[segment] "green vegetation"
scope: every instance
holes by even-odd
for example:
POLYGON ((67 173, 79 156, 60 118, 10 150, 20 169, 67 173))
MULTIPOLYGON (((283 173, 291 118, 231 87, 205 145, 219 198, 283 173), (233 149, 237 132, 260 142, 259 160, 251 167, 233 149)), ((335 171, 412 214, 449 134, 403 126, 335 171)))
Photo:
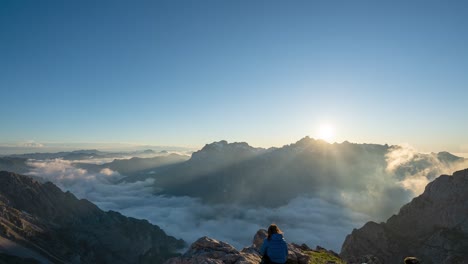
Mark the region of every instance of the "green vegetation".
POLYGON ((345 264, 347 263, 338 257, 325 250, 320 250, 318 251, 305 251, 303 252, 312 257, 311 258, 308 264, 327 264, 331 263, 340 264, 345 264))

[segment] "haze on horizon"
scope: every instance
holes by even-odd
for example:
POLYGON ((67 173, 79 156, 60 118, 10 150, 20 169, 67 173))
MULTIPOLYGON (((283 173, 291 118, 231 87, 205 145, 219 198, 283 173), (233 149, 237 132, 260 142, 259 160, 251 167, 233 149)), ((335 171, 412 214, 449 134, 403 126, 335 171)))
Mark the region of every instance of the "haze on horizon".
POLYGON ((358 143, 397 144, 407 143, 422 151, 468 153, 467 121, 468 45, 468 3, 461 1, 355 1, 351 2, 309 1, 238 1, 234 2, 216 1, 140 1, 136 2, 96 1, 63 2, 55 1, 7 1, 0 2, 0 89, 2 100, 0 143, 3 147, 41 149, 50 145, 59 146, 126 148, 134 145, 177 146, 198 149, 207 143, 219 140, 240 141, 259 147, 281 146, 295 142, 307 135, 333 142, 349 141, 358 143))

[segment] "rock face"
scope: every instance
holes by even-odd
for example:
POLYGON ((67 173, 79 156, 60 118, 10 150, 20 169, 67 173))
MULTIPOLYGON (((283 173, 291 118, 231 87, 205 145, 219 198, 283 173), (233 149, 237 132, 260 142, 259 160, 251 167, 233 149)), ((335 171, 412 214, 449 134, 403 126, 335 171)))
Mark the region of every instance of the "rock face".
POLYGON ((104 212, 87 200, 79 200, 69 192, 64 193, 56 186, 50 182, 42 184, 29 177, 2 171, 0 175, 0 251, 12 255, 34 258, 41 263, 155 263, 162 263, 167 259, 176 255, 176 250, 184 247, 184 242, 168 236, 159 227, 152 225, 148 221, 125 217, 116 212, 104 212), (1 247, 6 244, 15 246, 1 247))
MULTIPOLYGON (((207 237, 203 237, 194 242, 186 253, 181 256, 170 259, 164 264, 249 264, 257 264, 261 262, 261 257, 258 251, 267 235, 266 230, 261 229, 254 236, 252 245, 239 251, 230 245, 226 243, 212 239, 207 237)), ((331 263, 343 263, 336 253, 318 247, 315 251, 304 245, 299 246, 293 243, 288 245, 288 264, 331 263), (330 256, 333 261, 327 262, 314 261, 315 253, 330 256)))
POLYGON ((342 247, 341 256, 350 263, 360 263, 365 256, 371 256, 379 261, 374 263, 401 263, 406 256, 416 256, 425 263, 468 263, 468 169, 453 173, 453 176, 443 175, 427 185, 423 194, 413 200, 408 204, 402 207, 398 215, 394 215, 385 223, 378 224, 373 222, 366 223, 361 229, 353 230, 352 234, 348 235, 342 247))

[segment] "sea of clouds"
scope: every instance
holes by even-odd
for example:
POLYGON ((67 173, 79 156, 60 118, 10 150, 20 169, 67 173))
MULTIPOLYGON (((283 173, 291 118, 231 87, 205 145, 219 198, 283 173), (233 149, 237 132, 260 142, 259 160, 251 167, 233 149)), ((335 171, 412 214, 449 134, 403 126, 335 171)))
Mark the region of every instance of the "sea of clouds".
POLYGON ((29 174, 41 177, 56 184, 63 190, 69 190, 79 198, 88 199, 104 210, 113 210, 132 217, 148 220, 152 223, 159 226, 170 235, 183 239, 189 244, 203 236, 208 236, 231 244, 239 249, 250 245, 257 230, 265 228, 271 223, 277 223, 283 230, 286 238, 289 242, 304 243, 312 247, 318 245, 339 252, 345 237, 355 228, 360 228, 367 220, 383 221, 390 217, 389 212, 396 213, 398 208, 415 196, 423 192, 425 186, 432 179, 426 175, 435 173, 442 174, 451 174, 456 170, 468 167, 468 163, 464 162, 454 165, 444 164, 433 158, 429 167, 414 174, 409 174, 401 178, 392 177, 392 172, 400 166, 409 166, 417 155, 415 150, 409 147, 396 149, 387 155, 387 174, 365 176, 368 188, 364 191, 341 190, 331 189, 326 191, 327 195, 311 197, 301 196, 295 198, 285 205, 276 208, 250 207, 235 205, 208 205, 195 198, 187 197, 173 197, 154 195, 154 183, 152 179, 131 183, 114 183, 125 176, 109 169, 104 169, 97 173, 90 173, 86 170, 74 167, 73 162, 59 159, 49 160, 32 160, 28 162, 33 168, 29 174))

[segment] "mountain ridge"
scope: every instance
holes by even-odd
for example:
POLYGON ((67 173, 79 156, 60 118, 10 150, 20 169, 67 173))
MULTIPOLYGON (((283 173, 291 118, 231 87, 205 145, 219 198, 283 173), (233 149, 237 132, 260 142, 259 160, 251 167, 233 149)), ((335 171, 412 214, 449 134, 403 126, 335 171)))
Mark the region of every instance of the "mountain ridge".
POLYGON ((69 192, 63 192, 51 182, 41 183, 27 176, 1 171, 0 176, 0 237, 38 253, 44 258, 56 263, 160 263, 172 256, 176 256, 176 251, 184 246, 184 242, 166 235, 164 231, 145 220, 130 218, 113 211, 104 212, 95 205, 84 199, 79 200, 69 192))
MULTIPOLYGON (((326 197, 333 203, 337 200, 322 190, 331 188, 336 191, 349 188, 354 192, 362 192, 367 191, 368 178, 377 177, 395 178, 400 181, 404 180, 408 175, 422 173, 435 162, 440 162, 447 166, 465 160, 458 157, 454 159, 447 155, 439 154, 427 154, 415 153, 410 162, 409 166, 401 166, 390 172, 388 170, 389 153, 400 150, 400 146, 394 146, 374 144, 360 144, 347 142, 330 144, 322 140, 317 140, 305 137, 298 141, 280 148, 268 149, 254 148, 245 143, 229 143, 225 141, 220 141, 205 145, 200 151, 194 153, 190 159, 166 170, 147 176, 155 179, 155 191, 159 194, 200 198, 206 203, 236 203, 256 206, 273 207, 284 205, 299 195, 326 197), (267 191, 275 193, 273 197, 267 191), (238 159, 233 153, 238 154, 238 159)), ((395 182, 386 190, 380 190, 402 198, 411 195, 395 182)), ((382 215, 389 215, 410 199, 408 198, 403 201, 389 207, 374 207, 378 210, 383 211, 382 215)), ((428 181, 436 177, 440 172, 435 165, 428 173, 428 181)))

